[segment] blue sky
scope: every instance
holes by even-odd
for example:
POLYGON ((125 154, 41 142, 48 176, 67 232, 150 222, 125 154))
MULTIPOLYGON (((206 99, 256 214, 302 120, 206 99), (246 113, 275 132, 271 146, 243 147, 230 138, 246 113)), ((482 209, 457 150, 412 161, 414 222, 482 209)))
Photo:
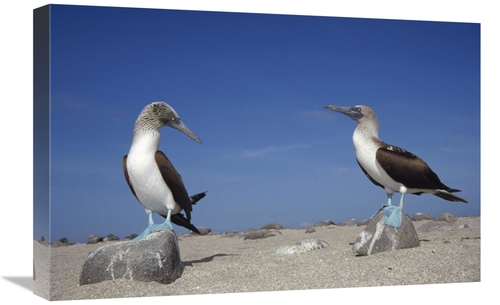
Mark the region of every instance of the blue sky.
MULTIPOLYGON (((463 190, 458 195, 469 200, 470 204, 448 202, 432 195, 406 196, 404 211, 411 215, 419 211, 436 215, 447 212, 465 216, 480 213, 480 26, 476 23, 431 22, 257 14, 70 6, 52 6, 51 15, 51 241, 66 236, 71 241, 85 242, 90 234, 104 235, 112 233, 120 237, 140 232, 147 226, 147 216, 128 188, 123 176, 121 160, 130 147, 134 123, 140 111, 151 102, 161 100, 173 106, 186 125, 203 141, 202 146, 174 129, 163 128, 160 148, 169 158, 182 176, 189 194, 209 190, 207 197, 194 207, 192 222, 197 226, 208 227, 217 232, 255 228, 270 222, 278 222, 288 227, 299 227, 327 219, 340 222, 350 219, 368 219, 386 200, 385 192, 366 178, 355 161, 351 136, 357 123, 344 116, 322 108, 327 104, 347 106, 362 104, 372 106, 379 118, 381 139, 418 155, 426 161, 446 185, 463 190)), ((187 232, 184 228, 176 227, 176 232, 187 232)), ((35 221, 35 239, 39 237, 35 221)))

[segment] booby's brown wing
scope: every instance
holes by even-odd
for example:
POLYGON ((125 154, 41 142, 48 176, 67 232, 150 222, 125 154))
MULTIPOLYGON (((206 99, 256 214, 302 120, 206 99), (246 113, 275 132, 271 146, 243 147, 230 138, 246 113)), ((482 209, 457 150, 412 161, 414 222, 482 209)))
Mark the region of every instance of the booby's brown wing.
MULTIPOLYGON (((193 225, 192 225, 188 219, 186 219, 182 213, 178 213, 171 216, 171 221, 175 224, 186 228, 199 234, 200 234, 199 230, 193 225)), ((132 185, 130 182, 128 172, 126 167, 127 155, 123 157, 122 164, 123 169, 125 178, 134 196, 138 199, 136 195, 132 185)), ((190 197, 190 201, 194 204, 205 196, 206 192, 196 194, 190 197)), ((166 217, 166 214, 161 216, 166 217)))
POLYGON ((421 158, 401 148, 386 144, 377 150, 376 155, 376 160, 385 171, 393 180, 401 183, 408 188, 421 189, 435 189, 448 190, 449 188, 441 182, 439 178, 421 158))
POLYGON ((179 204, 186 213, 186 218, 189 222, 191 218, 192 205, 191 200, 186 190, 183 182, 181 177, 164 153, 160 151, 156 151, 155 156, 155 160, 157 164, 161 174, 163 178, 173 195, 175 202, 179 204))

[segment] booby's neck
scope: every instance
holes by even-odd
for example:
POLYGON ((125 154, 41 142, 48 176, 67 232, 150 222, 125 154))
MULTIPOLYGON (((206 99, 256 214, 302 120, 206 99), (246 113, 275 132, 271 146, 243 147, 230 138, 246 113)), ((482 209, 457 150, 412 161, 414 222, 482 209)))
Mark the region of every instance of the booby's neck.
POLYGON ((377 119, 365 120, 364 118, 357 122, 359 123, 358 124, 353 135, 353 139, 356 145, 356 141, 367 141, 370 139, 379 140, 379 135, 378 137, 379 129, 378 121, 377 119))
POLYGON ((139 128, 134 129, 134 134, 129 154, 133 154, 138 153, 152 155, 158 150, 160 138, 160 134, 158 130, 145 129, 139 128))
POLYGON ((365 168, 371 168, 371 166, 375 164, 375 160, 376 150, 378 149, 380 141, 378 137, 378 120, 376 118, 372 118, 364 117, 358 120, 358 125, 355 130, 353 134, 353 141, 356 158, 361 165, 365 168))

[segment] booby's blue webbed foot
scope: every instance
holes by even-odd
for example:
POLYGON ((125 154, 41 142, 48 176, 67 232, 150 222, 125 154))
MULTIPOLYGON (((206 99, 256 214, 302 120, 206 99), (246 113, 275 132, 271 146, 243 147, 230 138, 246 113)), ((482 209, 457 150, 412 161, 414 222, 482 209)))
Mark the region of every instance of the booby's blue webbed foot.
POLYGON ((170 219, 171 213, 170 209, 164 222, 160 224, 155 224, 153 220, 153 213, 149 213, 149 224, 147 228, 139 235, 135 238, 133 239, 136 240, 140 240, 147 236, 153 232, 156 232, 161 231, 165 229, 174 230, 170 219))
POLYGON ((153 232, 152 230, 153 226, 149 225, 151 226, 149 226, 139 235, 135 238, 133 239, 136 240, 140 240, 147 236, 152 232, 153 232))
POLYGON ((392 206, 391 203, 392 195, 388 196, 389 197, 388 201, 388 205, 386 205, 382 207, 384 216, 384 223, 387 225, 397 228, 399 228, 401 224, 402 220, 402 216, 403 202, 405 193, 403 193, 402 192, 399 206, 392 206))
POLYGON ((402 220, 402 208, 398 206, 394 206, 390 205, 391 206, 384 206, 383 208, 384 222, 385 224, 396 228, 400 227, 402 220))
POLYGON ((153 224, 148 226, 141 234, 137 236, 134 240, 140 240, 152 233, 155 232, 161 231, 165 229, 168 229, 173 231, 173 227, 171 223, 166 221, 161 224, 153 224))

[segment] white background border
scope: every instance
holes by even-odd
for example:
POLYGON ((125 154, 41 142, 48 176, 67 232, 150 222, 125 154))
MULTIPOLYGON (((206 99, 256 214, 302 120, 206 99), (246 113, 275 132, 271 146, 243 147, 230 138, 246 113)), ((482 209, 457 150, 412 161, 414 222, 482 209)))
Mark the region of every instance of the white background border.
MULTIPOLYGON (((494 246, 498 244, 493 225, 497 224, 499 202, 492 196, 498 179, 492 174, 498 170, 498 149, 496 143, 500 138, 498 120, 495 116, 498 111, 500 78, 498 74, 500 50, 499 46, 500 22, 498 7, 494 1, 450 1, 446 0, 418 1, 285 1, 267 0, 213 1, 193 0, 163 1, 134 0, 104 1, 79 1, 49 2, 53 4, 65 4, 220 11, 351 17, 414 20, 449 21, 481 23, 481 189, 482 242, 481 247, 481 283, 425 285, 373 288, 358 288, 214 295, 183 296, 98 300, 70 301, 64 303, 87 304, 133 304, 146 301, 150 304, 161 304, 179 302, 186 304, 203 303, 233 304, 237 302, 275 302, 295 304, 309 302, 338 302, 347 301, 359 303, 368 302, 375 304, 387 303, 389 294, 393 303, 412 301, 439 303, 468 304, 487 299, 498 287, 499 264, 494 246)), ((23 283, 32 276, 32 146, 32 96, 32 72, 33 46, 32 29, 33 9, 46 5, 44 1, 11 1, 3 4, 0 13, 1 48, 0 127, 1 132, 0 161, 0 206, 2 241, 0 264, 0 289, 2 302, 9 304, 21 304, 25 300, 31 304, 38 304, 46 301, 32 293, 23 283)))

